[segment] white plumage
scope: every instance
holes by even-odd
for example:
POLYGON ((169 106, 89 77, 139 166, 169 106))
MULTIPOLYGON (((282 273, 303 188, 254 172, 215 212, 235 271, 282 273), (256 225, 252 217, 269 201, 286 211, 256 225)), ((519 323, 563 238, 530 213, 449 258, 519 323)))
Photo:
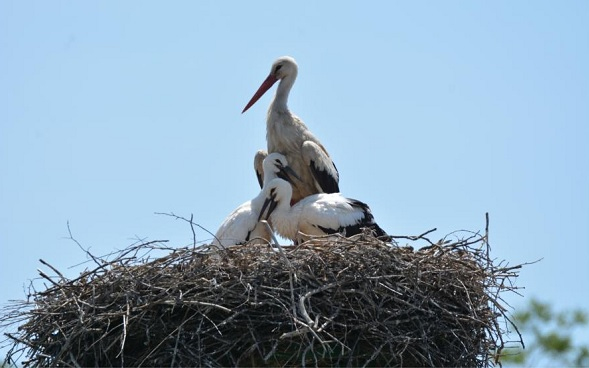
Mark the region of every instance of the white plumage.
POLYGON ((274 62, 270 73, 241 113, 249 109, 273 84, 280 80, 276 93, 267 113, 267 141, 269 153, 277 152, 285 155, 292 169, 300 175, 302 181, 292 183, 293 187, 292 201, 295 203, 309 195, 322 192, 329 193, 339 192, 339 173, 326 150, 317 138, 313 135, 299 118, 289 111, 287 104, 289 94, 298 74, 298 66, 293 58, 286 56, 278 59, 274 62))
POLYGON ((276 177, 264 185, 264 192, 267 197, 262 208, 262 217, 271 220, 275 231, 282 236, 297 242, 306 240, 306 235, 326 235, 338 233, 348 237, 362 232, 362 228, 369 228, 373 231, 375 236, 380 237, 384 240, 390 239, 386 232, 375 222, 370 209, 365 203, 354 199, 347 198, 338 193, 321 193, 308 196, 291 206, 292 187, 288 181, 276 177))
MULTIPOLYGON (((261 210, 264 202, 268 195, 268 188, 263 188, 257 196, 251 200, 244 203, 238 207, 228 215, 215 234, 215 238, 212 244, 226 247, 241 244, 250 241, 255 244, 267 244, 273 238, 267 226, 259 221, 261 210)), ((263 160, 264 182, 271 182, 272 179, 281 177, 291 180, 298 177, 288 166, 285 157, 279 154, 270 154, 263 160)))
POLYGON ((264 224, 258 221, 260 210, 264 200, 264 196, 261 192, 258 196, 251 200, 242 204, 229 215, 226 218, 215 234, 215 238, 212 244, 227 247, 245 243, 251 240, 253 244, 265 244, 269 242, 271 238, 270 232, 264 224))

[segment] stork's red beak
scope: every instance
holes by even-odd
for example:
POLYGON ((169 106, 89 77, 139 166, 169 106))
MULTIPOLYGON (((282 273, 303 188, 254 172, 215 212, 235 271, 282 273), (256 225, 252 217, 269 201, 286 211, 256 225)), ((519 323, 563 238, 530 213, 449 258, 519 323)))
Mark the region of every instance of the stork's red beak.
POLYGON ((261 85, 254 95, 245 107, 242 112, 243 113, 246 111, 262 97, 267 90, 273 86, 273 84, 277 82, 278 80, 277 78, 270 74, 261 85))

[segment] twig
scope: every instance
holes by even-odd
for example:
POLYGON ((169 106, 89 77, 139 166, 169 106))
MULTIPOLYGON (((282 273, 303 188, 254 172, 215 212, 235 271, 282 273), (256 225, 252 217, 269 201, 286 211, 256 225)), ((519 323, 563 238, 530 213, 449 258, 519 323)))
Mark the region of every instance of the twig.
POLYGON ((54 281, 47 275, 42 271, 39 269, 37 269, 38 273, 45 279, 52 283, 54 286, 59 287, 60 287, 60 285, 54 281))
POLYGON ((396 239, 406 239, 410 240, 415 241, 422 239, 427 241, 430 245, 435 245, 432 241, 425 237, 425 235, 429 234, 437 230, 437 228, 433 228, 419 235, 415 236, 403 236, 395 235, 391 236, 391 238, 396 239))
POLYGON ((62 280, 66 280, 66 279, 61 272, 60 272, 54 267, 42 259, 39 259, 39 262, 48 267, 59 276, 62 280))
POLYGON ((193 237, 193 247, 196 247, 196 234, 194 228, 193 218, 193 214, 191 212, 190 221, 190 225, 193 237))
POLYGON ((96 264, 100 266, 101 264, 98 259, 91 254, 88 249, 84 249, 80 243, 73 237, 71 230, 69 221, 66 222, 68 231, 69 237, 68 239, 73 241, 76 245, 77 244, 80 249, 86 253, 86 255, 90 257, 96 264))
MULTIPOLYGON (((193 225, 196 226, 210 235, 214 238, 218 240, 215 235, 208 230, 202 226, 198 224, 193 222, 193 217, 191 213, 191 218, 190 220, 185 218, 181 216, 178 216, 173 213, 166 213, 156 212, 153 214, 159 215, 163 215, 171 217, 173 217, 178 220, 182 220, 187 222, 191 225, 191 229, 193 225)), ((193 232, 193 237, 194 243, 196 243, 196 237, 194 231, 193 232)))

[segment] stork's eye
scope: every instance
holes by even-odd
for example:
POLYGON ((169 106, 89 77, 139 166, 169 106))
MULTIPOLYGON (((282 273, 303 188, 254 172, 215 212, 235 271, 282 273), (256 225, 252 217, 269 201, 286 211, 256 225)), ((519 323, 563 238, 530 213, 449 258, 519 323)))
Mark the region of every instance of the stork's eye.
POLYGON ((277 65, 275 69, 275 73, 279 71, 282 67, 282 64, 278 64, 280 65, 277 65))

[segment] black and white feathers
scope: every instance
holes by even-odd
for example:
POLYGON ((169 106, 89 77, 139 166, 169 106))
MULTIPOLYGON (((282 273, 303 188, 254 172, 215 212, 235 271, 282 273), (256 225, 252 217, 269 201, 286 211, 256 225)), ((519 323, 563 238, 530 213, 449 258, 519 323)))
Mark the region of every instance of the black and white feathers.
MULTIPOLYGON (((213 245, 219 245, 225 247, 244 243, 250 241, 253 243, 262 244, 268 243, 272 239, 272 235, 267 225, 259 222, 260 215, 263 204, 269 193, 269 189, 264 187, 255 198, 242 204, 227 216, 215 234, 213 245)), ((263 182, 270 182, 275 178, 283 178, 287 180, 294 181, 298 180, 298 176, 288 165, 284 156, 277 154, 271 154, 264 158, 262 165, 264 172, 264 177, 263 182)))
POLYGON ((340 193, 321 193, 308 196, 291 206, 292 186, 288 181, 276 177, 265 185, 265 192, 267 196, 261 212, 261 218, 270 219, 276 232, 282 236, 296 242, 306 240, 307 236, 327 235, 338 233, 348 237, 362 232, 363 227, 371 229, 376 236, 386 240, 390 239, 389 235, 376 223, 368 205, 360 201, 342 196, 340 193))

